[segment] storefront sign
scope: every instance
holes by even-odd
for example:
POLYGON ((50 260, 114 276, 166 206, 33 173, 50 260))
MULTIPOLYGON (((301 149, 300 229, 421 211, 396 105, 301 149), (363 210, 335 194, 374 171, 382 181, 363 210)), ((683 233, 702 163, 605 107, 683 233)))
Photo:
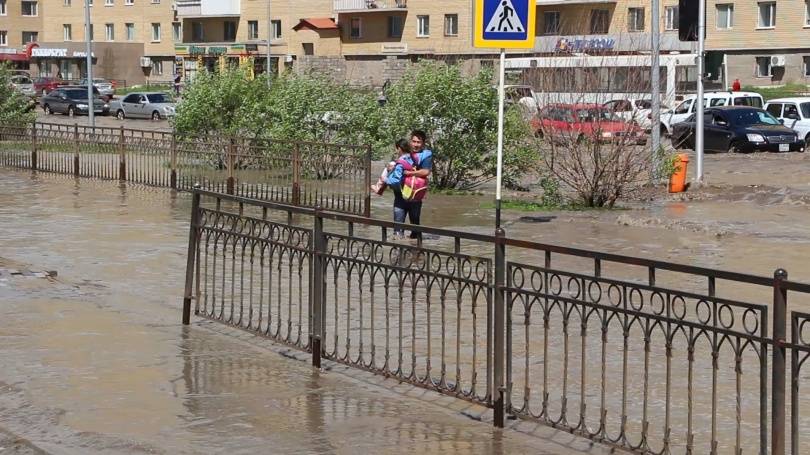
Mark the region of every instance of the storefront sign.
POLYGON ((33 48, 31 51, 31 57, 67 57, 68 53, 67 49, 42 48, 33 48))
POLYGON ((555 51, 560 52, 579 52, 599 50, 613 50, 615 46, 616 40, 612 38, 593 38, 587 39, 559 38, 555 47, 555 51))
POLYGON ((17 54, 18 52, 18 50, 14 48, 0 48, 0 54, 17 54))
POLYGON ((408 47, 407 43, 383 43, 381 46, 381 52, 384 54, 406 54, 408 51, 408 47))
POLYGON ((228 52, 228 48, 226 47, 208 47, 208 54, 214 56, 219 56, 224 55, 228 52))

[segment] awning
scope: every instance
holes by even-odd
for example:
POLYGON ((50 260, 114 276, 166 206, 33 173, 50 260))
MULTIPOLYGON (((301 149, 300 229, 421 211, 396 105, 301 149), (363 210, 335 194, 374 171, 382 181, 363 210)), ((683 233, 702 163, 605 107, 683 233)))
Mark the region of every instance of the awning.
POLYGON ((6 54, 0 53, 0 61, 29 61, 29 57, 25 54, 18 53, 14 54, 6 54))
POLYGON ((305 19, 301 19, 299 23, 293 28, 296 31, 306 26, 318 30, 323 30, 338 29, 338 25, 330 18, 307 18, 305 19))

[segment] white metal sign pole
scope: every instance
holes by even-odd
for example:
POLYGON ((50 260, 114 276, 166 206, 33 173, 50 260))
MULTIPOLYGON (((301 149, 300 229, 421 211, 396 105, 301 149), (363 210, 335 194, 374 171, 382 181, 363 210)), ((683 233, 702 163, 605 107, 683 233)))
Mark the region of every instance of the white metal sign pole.
POLYGON ((90 0, 85 0, 85 29, 86 51, 86 64, 87 68, 86 72, 88 97, 88 117, 90 127, 95 127, 94 106, 94 99, 92 67, 92 39, 90 34, 91 26, 90 4, 90 0))
POLYGON ((503 162, 503 133, 504 125, 505 71, 505 49, 501 47, 500 54, 499 79, 498 96, 498 128, 497 149, 496 206, 496 229, 501 227, 501 200, 502 196, 501 192, 502 184, 503 162))
POLYGON ((704 85, 705 63, 705 36, 706 4, 705 0, 699 0, 698 37, 697 74, 697 90, 696 124, 695 147, 697 161, 696 174, 695 180, 699 183, 703 181, 704 141, 704 85))

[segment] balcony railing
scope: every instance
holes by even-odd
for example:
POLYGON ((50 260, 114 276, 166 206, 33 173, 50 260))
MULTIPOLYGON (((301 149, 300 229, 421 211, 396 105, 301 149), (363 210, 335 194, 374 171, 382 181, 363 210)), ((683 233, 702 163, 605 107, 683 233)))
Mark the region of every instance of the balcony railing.
POLYGON ((342 12, 367 12, 382 11, 403 10, 407 10, 407 0, 334 0, 334 11, 339 13, 342 12))
POLYGON ((236 16, 240 15, 240 0, 175 0, 178 17, 207 17, 230 16, 236 16))

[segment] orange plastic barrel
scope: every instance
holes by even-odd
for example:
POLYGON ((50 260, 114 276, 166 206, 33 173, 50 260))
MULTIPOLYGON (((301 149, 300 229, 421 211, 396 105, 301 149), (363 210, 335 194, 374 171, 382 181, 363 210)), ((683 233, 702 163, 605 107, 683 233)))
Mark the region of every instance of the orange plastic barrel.
POLYGON ((669 185, 669 193, 677 193, 684 192, 686 188, 687 169, 689 160, 688 154, 678 154, 674 164, 675 166, 675 172, 671 175, 669 185))

